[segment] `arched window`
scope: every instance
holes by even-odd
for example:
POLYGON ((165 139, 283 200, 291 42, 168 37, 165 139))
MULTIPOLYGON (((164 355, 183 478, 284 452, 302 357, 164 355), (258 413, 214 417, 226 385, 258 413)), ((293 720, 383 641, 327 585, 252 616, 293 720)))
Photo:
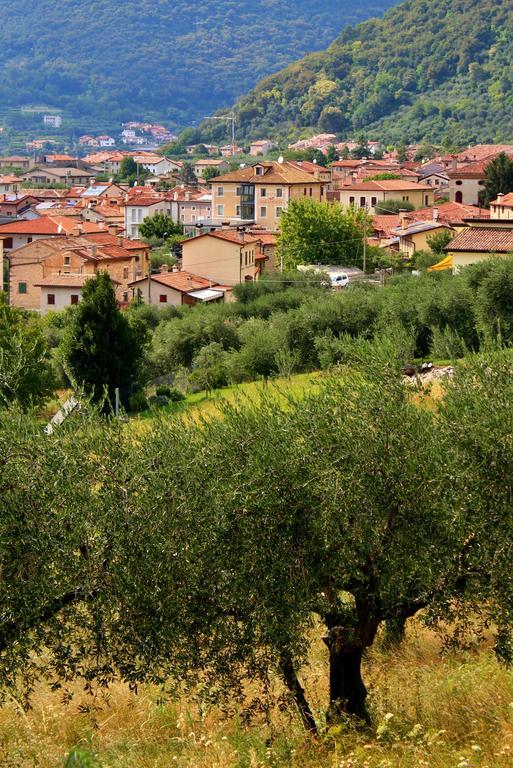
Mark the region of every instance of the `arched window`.
POLYGON ((463 195, 461 190, 457 190, 455 194, 455 202, 458 203, 463 203, 463 195))

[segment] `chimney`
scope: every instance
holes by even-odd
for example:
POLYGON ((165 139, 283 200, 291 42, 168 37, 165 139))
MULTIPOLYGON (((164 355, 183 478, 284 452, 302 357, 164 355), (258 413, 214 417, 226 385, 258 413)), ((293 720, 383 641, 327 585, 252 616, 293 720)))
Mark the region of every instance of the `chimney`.
POLYGON ((117 228, 115 224, 111 224, 109 225, 108 226, 108 234, 116 236, 117 234, 117 228))
POLYGON ((457 159, 456 157, 453 157, 451 161, 451 169, 456 172, 458 164, 457 159))
POLYGON ((434 222, 438 222, 439 218, 439 211, 438 207, 434 207, 433 210, 433 220, 434 222))
POLYGON ((179 272, 179 269, 177 265, 174 265, 172 268, 172 272, 175 273, 179 272))
POLYGON ((122 235, 117 235, 117 245, 120 245, 118 246, 123 247, 124 243, 124 239, 122 235))
POLYGON ((187 275, 187 284, 190 289, 192 286, 192 277, 191 275, 187 275))
POLYGON ((173 200, 176 201, 178 200, 178 192, 175 191, 173 194, 173 200))
POLYGON ((191 192, 187 191, 185 193, 185 201, 189 201, 190 199, 190 193, 191 192))
POLYGON ((244 232, 241 230, 239 230, 238 233, 238 235, 240 243, 244 244, 244 232))
POLYGON ((401 229, 405 230, 408 226, 408 222, 407 215, 408 211, 404 209, 400 209, 399 212, 401 229))

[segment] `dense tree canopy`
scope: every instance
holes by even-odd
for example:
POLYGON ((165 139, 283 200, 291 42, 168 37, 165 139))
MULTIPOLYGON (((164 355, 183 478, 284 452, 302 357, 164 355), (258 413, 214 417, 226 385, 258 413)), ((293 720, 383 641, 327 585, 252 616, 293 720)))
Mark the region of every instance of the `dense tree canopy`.
MULTIPOLYGON (((81 118, 84 133, 98 127, 98 121, 119 125, 120 120, 149 119, 177 121, 182 126, 232 102, 260 78, 307 52, 327 45, 344 25, 377 15, 393 4, 394 0, 362 0, 358 4, 345 0, 285 0, 279 4, 270 4, 266 0, 248 1, 219 0, 197 4, 192 18, 187 0, 142 0, 108 4, 78 0, 71 8, 51 0, 39 0, 35 14, 33 0, 22 0, 14 7, 5 0, 0 0, 0 16, 4 21, 0 30, 0 45, 4 53, 0 81, 0 102, 6 107, 26 107, 38 105, 64 109, 64 126, 70 116, 81 118), (58 51, 58 57, 48 55, 48 51, 58 51), (121 12, 124 24, 117 23, 121 12)), ((220 125, 219 133, 226 139, 226 125, 220 125)))
POLYGON ((244 136, 281 135, 286 136, 299 129, 323 130, 330 129, 342 137, 351 137, 364 128, 369 137, 398 142, 421 140, 462 144, 478 141, 511 140, 510 114, 512 97, 509 87, 513 65, 510 42, 513 25, 513 10, 509 4, 486 0, 477 3, 473 0, 412 0, 388 11, 383 20, 373 20, 345 30, 326 51, 312 54, 260 82, 254 90, 240 100, 235 108, 244 136), (469 17, 473 21, 470 29, 467 24, 469 17))

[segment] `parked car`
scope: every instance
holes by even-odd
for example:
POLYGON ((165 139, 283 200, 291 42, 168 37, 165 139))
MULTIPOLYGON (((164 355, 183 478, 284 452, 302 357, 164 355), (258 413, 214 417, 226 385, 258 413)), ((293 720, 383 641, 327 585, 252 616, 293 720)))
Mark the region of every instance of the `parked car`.
POLYGON ((349 282, 349 276, 344 273, 339 273, 341 274, 331 275, 331 288, 343 288, 347 286, 349 282))

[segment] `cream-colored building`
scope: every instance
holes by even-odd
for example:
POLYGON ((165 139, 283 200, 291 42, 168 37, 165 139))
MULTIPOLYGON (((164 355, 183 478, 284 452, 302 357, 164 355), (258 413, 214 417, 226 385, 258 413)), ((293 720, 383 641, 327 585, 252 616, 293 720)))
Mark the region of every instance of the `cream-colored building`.
POLYGON ((366 181, 360 184, 353 184, 341 188, 334 193, 342 205, 357 208, 363 208, 374 214, 377 206, 385 204, 389 201, 400 201, 413 205, 415 209, 432 206, 434 202, 434 189, 427 185, 399 180, 366 181))
POLYGON ((453 271, 456 272, 464 266, 484 261, 494 256, 503 256, 513 254, 513 219, 503 218, 505 219, 476 219, 467 221, 468 226, 461 230, 447 246, 444 251, 451 257, 453 271))
POLYGON ((212 216, 214 221, 223 222, 253 222, 260 227, 273 231, 278 229, 282 212, 287 209, 289 200, 306 197, 318 201, 326 200, 327 183, 287 162, 259 162, 211 180, 212 198, 212 216))
POLYGON ((230 230, 219 231, 209 232, 184 241, 182 245, 182 268, 186 271, 227 286, 233 286, 243 282, 258 279, 261 269, 260 265, 266 258, 261 252, 258 236, 230 230))
MULTIPOLYGON (((93 274, 61 274, 57 273, 49 275, 41 280, 41 282, 36 286, 40 288, 40 313, 43 315, 50 311, 61 311, 70 306, 78 305, 82 297, 82 292, 86 282, 94 276, 93 274)), ((117 284, 116 281, 112 281, 116 288, 117 284)))
POLYGON ((499 194, 496 200, 490 203, 490 219, 509 220, 513 220, 513 193, 507 194, 499 194))
POLYGON ((207 158, 198 160, 194 164, 194 173, 198 179, 202 179, 206 170, 209 169, 213 169, 221 174, 229 169, 229 163, 225 160, 219 159, 207 158))
POLYGON ((484 191, 486 175, 486 168, 493 158, 492 157, 472 163, 468 163, 458 168, 453 168, 448 172, 449 182, 449 198, 451 202, 461 203, 479 206, 480 202, 480 195, 484 191))
POLYGON ((130 285, 134 297, 138 294, 145 303, 164 307, 169 305, 176 306, 188 305, 193 306, 198 303, 221 303, 225 301, 225 295, 230 293, 226 286, 219 286, 213 281, 185 271, 169 271, 163 267, 160 273, 134 281, 130 285))

